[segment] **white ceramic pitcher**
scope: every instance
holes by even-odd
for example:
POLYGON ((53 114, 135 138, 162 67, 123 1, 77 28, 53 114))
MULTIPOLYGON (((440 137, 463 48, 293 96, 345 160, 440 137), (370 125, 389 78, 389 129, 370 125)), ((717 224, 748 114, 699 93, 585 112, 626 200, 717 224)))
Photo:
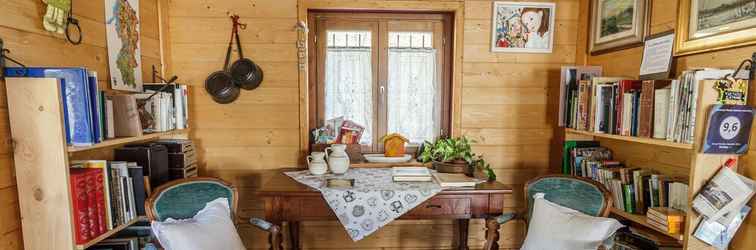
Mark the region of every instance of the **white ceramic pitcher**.
POLYGON ((324 150, 326 154, 326 158, 331 171, 335 174, 342 174, 346 173, 350 165, 350 160, 346 151, 347 145, 343 144, 334 144, 324 150))
POLYGON ((314 175, 320 175, 325 174, 328 170, 328 166, 324 158, 325 158, 326 154, 323 152, 312 152, 311 155, 307 156, 307 162, 310 173, 314 175))

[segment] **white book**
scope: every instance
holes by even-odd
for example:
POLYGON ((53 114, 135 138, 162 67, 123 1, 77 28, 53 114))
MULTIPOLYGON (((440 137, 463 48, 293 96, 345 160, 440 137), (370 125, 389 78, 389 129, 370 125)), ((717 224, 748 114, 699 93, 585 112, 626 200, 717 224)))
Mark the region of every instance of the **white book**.
POLYGON ((183 112, 184 126, 183 128, 188 128, 189 122, 188 102, 188 86, 186 85, 181 85, 182 95, 183 112))
POLYGON ((668 119, 667 115, 669 102, 670 88, 664 88, 655 90, 654 95, 654 103, 653 134, 653 138, 660 139, 665 139, 668 119))
POLYGON ((473 178, 467 176, 463 174, 438 173, 437 173, 434 173, 433 175, 437 183, 442 187, 473 187, 477 184, 477 180, 473 178))
POLYGON ((602 88, 603 90, 604 85, 598 85, 596 86, 595 95, 593 101, 593 107, 595 111, 594 116, 593 126, 594 130, 593 132, 599 133, 603 133, 601 130, 601 123, 603 120, 605 115, 603 111, 603 93, 602 88))
POLYGON ((184 106, 182 102, 183 100, 182 87, 177 85, 174 89, 173 99, 174 103, 175 115, 176 129, 181 129, 185 128, 184 120, 183 115, 183 110, 184 106))
POLYGON ((105 136, 109 139, 115 138, 115 133, 114 116, 113 111, 114 113, 113 102, 111 99, 106 99, 105 102, 105 106, 106 110, 105 111, 107 131, 107 136, 105 136))
POLYGON ((633 93, 624 93, 622 101, 623 101, 622 108, 622 118, 620 135, 629 136, 632 125, 632 115, 633 97, 633 93))
POLYGON ((669 100, 669 104, 667 114, 667 118, 666 141, 673 141, 673 136, 672 136, 677 116, 677 109, 679 97, 679 92, 678 94, 680 82, 677 80, 673 80, 671 83, 671 88, 669 100))
POLYGON ((392 170, 392 176, 395 177, 408 177, 427 176, 431 176, 430 170, 428 168, 424 167, 393 167, 392 170))

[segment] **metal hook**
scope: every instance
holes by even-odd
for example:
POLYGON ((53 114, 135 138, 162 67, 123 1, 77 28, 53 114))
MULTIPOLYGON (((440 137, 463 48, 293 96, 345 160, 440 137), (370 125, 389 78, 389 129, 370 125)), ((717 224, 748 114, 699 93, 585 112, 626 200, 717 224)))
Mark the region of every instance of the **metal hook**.
POLYGON ((7 55, 7 54, 11 53, 9 49, 4 48, 4 44, 2 39, 0 39, 0 78, 4 78, 5 60, 6 59, 20 66, 21 66, 24 71, 24 75, 25 75, 27 70, 27 66, 19 61, 12 58, 7 55))

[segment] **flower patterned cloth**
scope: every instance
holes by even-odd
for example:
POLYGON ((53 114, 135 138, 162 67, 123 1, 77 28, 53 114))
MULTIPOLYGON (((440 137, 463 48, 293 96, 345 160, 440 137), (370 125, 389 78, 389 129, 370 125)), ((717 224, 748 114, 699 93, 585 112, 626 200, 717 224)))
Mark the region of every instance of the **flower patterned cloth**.
POLYGON ((297 181, 320 191, 328 204, 337 216, 339 220, 353 241, 358 241, 371 234, 408 211, 442 191, 442 187, 434 182, 393 182, 390 168, 361 168, 357 169, 351 169, 343 175, 324 175, 318 176, 310 174, 308 170, 287 172, 284 173, 297 181), (337 178, 354 179, 356 184, 351 188, 329 188, 324 185, 326 178, 337 178))

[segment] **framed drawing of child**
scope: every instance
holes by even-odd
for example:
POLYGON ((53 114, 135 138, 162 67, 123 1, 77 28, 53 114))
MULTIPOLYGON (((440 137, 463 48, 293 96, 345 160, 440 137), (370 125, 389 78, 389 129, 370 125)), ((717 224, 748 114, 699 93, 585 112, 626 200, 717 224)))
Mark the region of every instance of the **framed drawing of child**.
POLYGON ((555 3, 515 2, 493 2, 491 49, 492 52, 509 52, 532 53, 551 53, 553 48, 553 43, 555 3))

